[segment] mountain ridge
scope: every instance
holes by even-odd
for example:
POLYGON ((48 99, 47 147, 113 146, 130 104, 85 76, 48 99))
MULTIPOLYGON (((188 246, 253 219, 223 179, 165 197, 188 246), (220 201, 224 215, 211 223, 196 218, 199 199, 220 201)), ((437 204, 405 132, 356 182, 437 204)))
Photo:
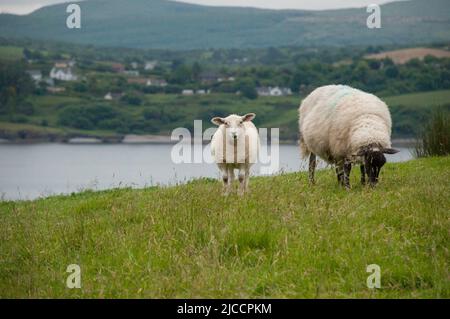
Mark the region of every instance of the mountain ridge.
POLYGON ((82 44, 94 44, 107 47, 122 47, 184 50, 189 49, 224 48, 252 48, 276 46, 298 46, 302 47, 321 46, 370 45, 405 44, 411 45, 429 42, 443 42, 450 41, 450 10, 444 10, 449 6, 446 0, 416 0, 393 2, 381 6, 382 18, 382 28, 374 30, 367 29, 366 20, 369 15, 364 8, 317 11, 289 9, 277 10, 246 7, 215 7, 162 0, 131 0, 125 3, 120 0, 88 0, 79 2, 82 14, 82 29, 68 29, 65 23, 68 15, 65 10, 67 3, 53 5, 41 8, 25 16, 6 14, 0 14, 0 36, 2 37, 65 41, 82 44))

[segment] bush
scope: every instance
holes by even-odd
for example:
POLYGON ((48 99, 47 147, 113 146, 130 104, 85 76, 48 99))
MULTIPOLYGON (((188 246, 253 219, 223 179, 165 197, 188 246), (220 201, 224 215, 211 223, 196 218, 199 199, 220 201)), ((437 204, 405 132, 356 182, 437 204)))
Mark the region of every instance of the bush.
POLYGON ((69 106, 63 109, 59 115, 59 122, 61 125, 75 128, 80 129, 95 129, 102 124, 106 126, 112 126, 118 123, 109 123, 106 121, 116 118, 119 114, 109 106, 101 105, 97 105, 92 107, 78 106, 69 106))
POLYGON ((26 116, 22 115, 12 115, 10 119, 11 122, 16 123, 28 123, 28 118, 26 116))
POLYGON ((138 95, 132 94, 127 94, 121 98, 122 101, 131 105, 133 105, 137 106, 142 104, 142 100, 138 95))
POLYGON ((445 156, 450 154, 450 112, 440 108, 433 112, 429 121, 425 126, 419 136, 417 141, 417 145, 415 151, 417 157, 438 156, 445 156))
POLYGON ((34 108, 33 104, 32 104, 29 102, 24 101, 19 104, 16 106, 17 113, 23 114, 28 116, 33 115, 35 111, 34 108))

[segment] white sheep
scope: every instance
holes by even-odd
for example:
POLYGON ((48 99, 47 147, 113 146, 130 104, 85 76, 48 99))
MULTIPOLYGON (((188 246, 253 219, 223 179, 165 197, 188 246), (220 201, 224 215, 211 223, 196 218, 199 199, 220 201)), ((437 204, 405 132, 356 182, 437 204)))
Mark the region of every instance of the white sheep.
POLYGON ((375 186, 378 181, 380 170, 386 161, 384 154, 393 154, 399 152, 391 147, 391 142, 390 138, 392 121, 387 105, 376 96, 344 85, 328 85, 316 89, 303 100, 299 109, 300 145, 304 157, 309 156, 309 181, 314 184, 314 175, 317 155, 329 163, 336 165, 337 181, 346 188, 350 188, 349 177, 352 163, 361 164, 361 183, 365 185, 365 178, 367 174, 371 186, 375 186))
POLYGON ((259 136, 255 125, 251 122, 255 117, 255 113, 250 113, 243 116, 232 114, 225 118, 215 117, 210 122, 219 126, 218 130, 214 134, 211 141, 211 153, 221 172, 224 188, 224 194, 229 194, 231 190, 234 179, 234 170, 238 168, 239 172, 238 178, 240 183, 239 194, 242 195, 248 190, 248 185, 250 170, 251 166, 257 161, 259 146, 259 136))

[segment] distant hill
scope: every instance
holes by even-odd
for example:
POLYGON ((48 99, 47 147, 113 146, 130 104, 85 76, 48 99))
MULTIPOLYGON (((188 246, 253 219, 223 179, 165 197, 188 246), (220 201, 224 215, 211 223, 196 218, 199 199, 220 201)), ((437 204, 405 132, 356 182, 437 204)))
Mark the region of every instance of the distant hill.
POLYGON ((410 45, 442 41, 450 41, 450 11, 448 0, 415 0, 390 3, 382 6, 382 29, 371 30, 366 27, 366 20, 369 15, 364 8, 320 11, 284 10, 268 10, 251 8, 211 7, 174 2, 166 0, 89 0, 80 3, 82 10, 82 29, 69 30, 66 26, 66 3, 45 7, 25 16, 6 14, 0 14, 0 37, 24 37, 55 40, 78 43, 120 47, 179 49, 273 47, 280 46, 332 46, 405 44, 410 45))

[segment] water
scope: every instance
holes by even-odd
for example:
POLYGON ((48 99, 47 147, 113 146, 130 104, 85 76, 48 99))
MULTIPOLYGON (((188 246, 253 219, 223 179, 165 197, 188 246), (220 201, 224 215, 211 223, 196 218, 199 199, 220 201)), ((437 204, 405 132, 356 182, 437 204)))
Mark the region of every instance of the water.
MULTIPOLYGON (((182 183, 195 178, 208 177, 219 178, 219 173, 215 164, 174 164, 171 159, 172 145, 130 145, 124 144, 106 145, 102 144, 97 145, 42 144, 26 145, 0 144, 0 197, 5 200, 18 200, 33 199, 57 194, 77 192, 88 189, 98 190, 128 186, 138 188, 155 185, 172 185, 178 183, 182 183)), ((280 145, 280 171, 288 172, 307 169, 307 162, 300 159, 298 145, 280 145)), ((398 148, 402 152, 387 157, 390 162, 405 161, 412 158, 410 148, 398 148)), ((256 165, 252 170, 252 175, 259 175, 259 169, 256 165)))

